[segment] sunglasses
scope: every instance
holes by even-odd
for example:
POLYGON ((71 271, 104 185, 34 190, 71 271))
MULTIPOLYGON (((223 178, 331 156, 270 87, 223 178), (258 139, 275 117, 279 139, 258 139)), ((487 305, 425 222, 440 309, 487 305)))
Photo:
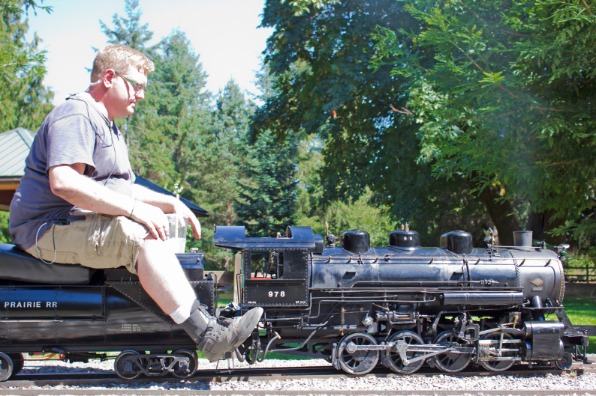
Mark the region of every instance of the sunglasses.
POLYGON ((134 80, 129 77, 123 75, 116 71, 114 71, 114 74, 120 77, 128 83, 134 90, 136 95, 137 94, 138 94, 145 91, 148 85, 144 83, 140 83, 134 80))

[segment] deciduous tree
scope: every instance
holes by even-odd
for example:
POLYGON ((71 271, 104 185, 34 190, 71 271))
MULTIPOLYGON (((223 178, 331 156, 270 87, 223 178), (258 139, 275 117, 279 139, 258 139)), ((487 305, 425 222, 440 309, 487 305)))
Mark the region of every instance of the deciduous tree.
POLYGON ((392 65, 381 65, 373 71, 371 64, 375 51, 374 35, 380 25, 392 31, 416 29, 418 22, 403 10, 403 5, 392 0, 371 2, 352 1, 322 2, 306 9, 272 1, 267 3, 262 24, 275 29, 268 42, 265 60, 274 77, 274 94, 257 113, 256 126, 272 128, 278 135, 301 133, 314 134, 322 144, 323 162, 320 173, 323 197, 319 204, 325 205, 338 200, 355 201, 370 187, 373 193, 372 202, 390 207, 394 222, 407 222, 420 231, 425 243, 436 243, 439 234, 454 227, 470 228, 487 220, 467 198, 468 185, 460 179, 438 182, 431 176, 429 164, 416 163, 418 144, 415 125, 409 123, 407 112, 401 110, 407 102, 400 85, 408 83, 392 73, 392 65), (452 212, 453 216, 445 216, 441 212, 452 212), (455 224, 458 219, 464 223, 455 224))
POLYGON ((595 149, 594 61, 595 57, 596 19, 587 3, 582 1, 520 0, 514 1, 466 2, 445 0, 408 3, 404 7, 419 23, 418 29, 407 31, 381 29, 376 48, 393 66, 393 74, 411 82, 404 91, 412 121, 418 128, 417 135, 421 143, 419 161, 430 164, 438 177, 463 176, 478 194, 505 240, 516 227, 523 227, 526 219, 538 238, 567 229, 575 229, 578 241, 594 231, 596 168, 593 164, 595 149))

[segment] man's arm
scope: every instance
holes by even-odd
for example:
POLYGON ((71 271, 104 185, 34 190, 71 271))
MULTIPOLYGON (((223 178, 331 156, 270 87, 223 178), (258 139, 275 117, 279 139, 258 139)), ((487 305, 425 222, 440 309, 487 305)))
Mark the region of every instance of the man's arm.
POLYGON ((193 212, 181 201, 177 197, 166 195, 156 192, 138 184, 133 184, 133 194, 135 198, 147 204, 159 207, 164 213, 171 214, 177 214, 181 221, 187 220, 190 222, 195 239, 201 239, 201 226, 199 221, 193 212))
POLYGON ((169 225, 167 217, 161 207, 145 203, 144 199, 137 199, 115 192, 83 175, 86 164, 79 163, 70 165, 60 165, 52 167, 48 170, 51 192, 77 207, 98 213, 116 216, 126 216, 145 225, 153 237, 163 240, 167 239, 169 225))

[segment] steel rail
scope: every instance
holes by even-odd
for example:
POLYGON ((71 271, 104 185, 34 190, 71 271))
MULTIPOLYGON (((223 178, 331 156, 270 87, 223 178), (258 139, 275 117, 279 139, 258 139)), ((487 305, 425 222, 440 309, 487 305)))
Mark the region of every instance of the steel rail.
MULTIPOLYGON (((114 373, 99 372, 77 373, 69 373, 66 367, 63 372, 47 374, 18 374, 13 379, 0 383, 0 395, 14 394, 17 389, 23 390, 34 387, 37 396, 40 392, 47 395, 48 387, 81 386, 107 386, 108 395, 118 393, 115 387, 119 386, 126 387, 129 393, 133 389, 142 390, 144 386, 157 383, 168 384, 186 384, 191 386, 203 383, 252 380, 257 381, 288 380, 305 378, 316 379, 361 378, 373 376, 383 378, 395 377, 401 375, 381 367, 377 368, 365 376, 352 376, 337 370, 331 366, 266 368, 253 367, 234 369, 210 369, 199 371, 192 377, 183 379, 171 377, 141 377, 131 380, 123 380, 114 373), (44 387, 42 392, 38 387, 44 387)), ((476 377, 504 376, 508 377, 529 376, 534 377, 550 375, 581 375, 589 373, 596 373, 595 365, 575 363, 570 369, 566 370, 538 367, 523 366, 516 369, 499 372, 481 370, 474 368, 455 373, 448 373, 428 368, 424 368, 416 373, 403 377, 430 376, 446 376, 471 378, 476 377)), ((71 394, 74 389, 62 389, 57 390, 71 394)), ((95 389, 83 388, 88 394, 95 389)), ((161 389, 151 394, 160 394, 165 390, 161 389)), ((507 394, 516 394, 516 391, 507 391, 507 394)), ((184 389, 174 389, 178 394, 184 389)), ((133 394, 140 394, 135 390, 133 394)))

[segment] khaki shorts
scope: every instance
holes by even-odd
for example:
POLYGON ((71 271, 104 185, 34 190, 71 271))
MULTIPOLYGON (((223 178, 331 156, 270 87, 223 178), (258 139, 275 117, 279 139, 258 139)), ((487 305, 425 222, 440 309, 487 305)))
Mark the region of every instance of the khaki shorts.
POLYGON ((87 267, 100 269, 124 266, 132 273, 136 273, 136 263, 140 247, 149 233, 146 227, 123 216, 112 216, 97 214, 87 214, 84 220, 73 221, 67 224, 51 224, 42 236, 38 239, 37 244, 26 250, 30 254, 51 263, 78 264, 87 267))

